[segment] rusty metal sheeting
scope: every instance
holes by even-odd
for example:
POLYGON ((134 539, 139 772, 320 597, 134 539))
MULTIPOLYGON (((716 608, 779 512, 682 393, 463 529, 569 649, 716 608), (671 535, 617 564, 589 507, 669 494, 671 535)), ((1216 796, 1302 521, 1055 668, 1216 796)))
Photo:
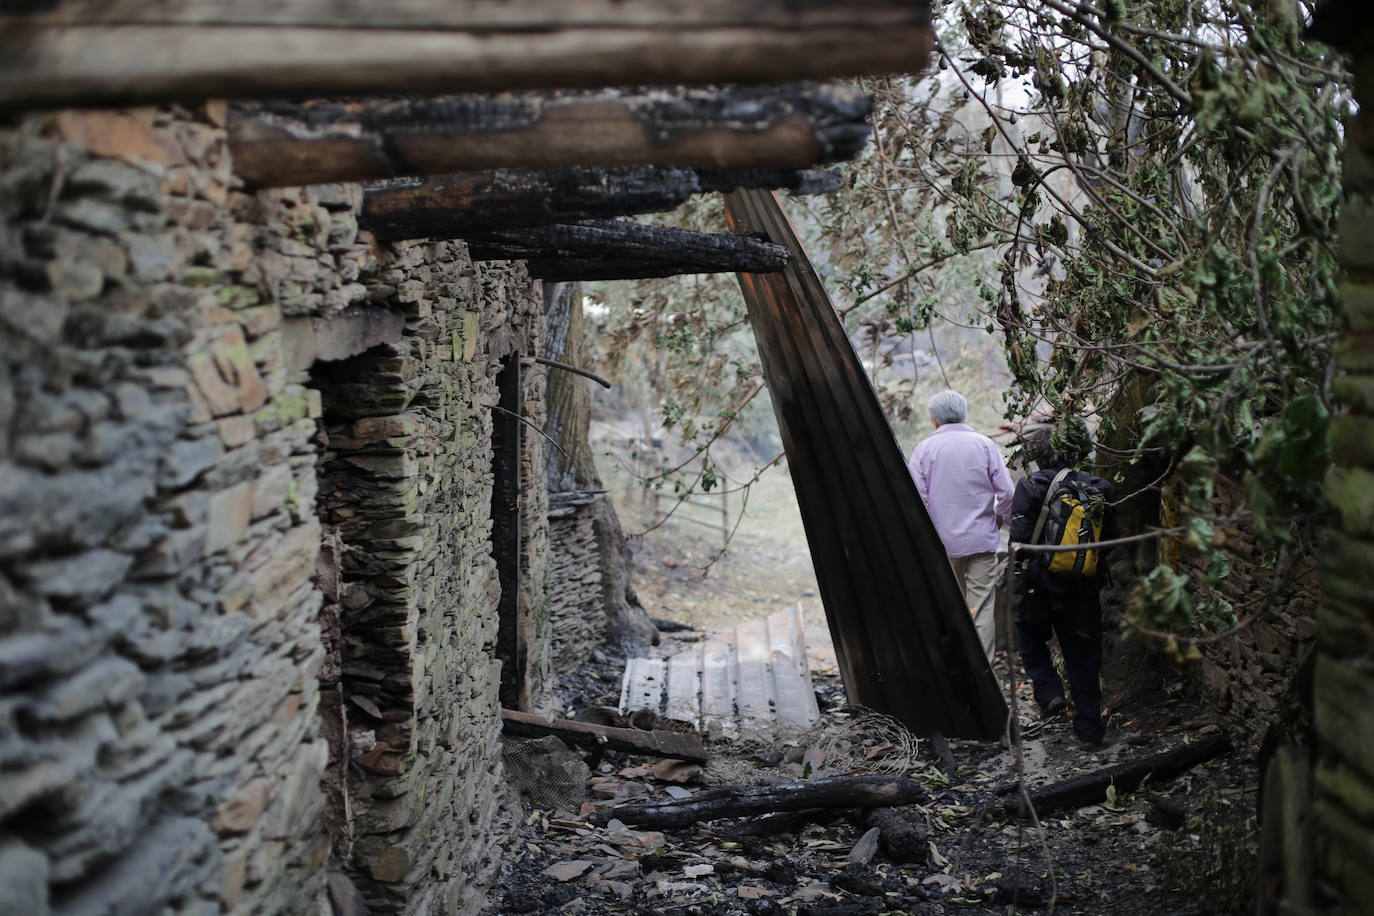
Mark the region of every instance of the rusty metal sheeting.
POLYGON ((793 259, 781 273, 739 275, 784 444, 843 681, 850 701, 893 716, 919 735, 992 739, 1004 733, 1006 705, 984 656, 957 583, 886 418, 827 294, 772 192, 745 189, 725 195, 727 217, 733 231, 765 233, 769 240, 791 248, 793 259))

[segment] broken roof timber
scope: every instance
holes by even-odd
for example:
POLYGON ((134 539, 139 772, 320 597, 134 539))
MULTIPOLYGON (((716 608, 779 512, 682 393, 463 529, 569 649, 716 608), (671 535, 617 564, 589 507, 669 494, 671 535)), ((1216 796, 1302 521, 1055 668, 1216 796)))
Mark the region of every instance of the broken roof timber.
POLYGON ((228 130, 236 173, 250 186, 266 187, 442 174, 502 168, 557 168, 571 166, 676 166, 730 168, 802 168, 854 158, 872 130, 866 120, 872 106, 870 98, 852 87, 834 84, 788 84, 776 86, 670 87, 632 91, 510 93, 344 102, 335 101, 242 103, 230 108, 228 130))
POLYGON ((273 0, 47 0, 39 3, 5 4, 0 15, 0 107, 25 108, 227 98, 301 97, 688 83, 767 82, 917 71, 925 67, 933 41, 929 3, 918 0, 726 0, 665 4, 658 0, 300 0, 288 4, 273 0))
POLYGON ((705 170, 642 167, 638 168, 531 170, 513 169, 381 182, 366 187, 358 224, 382 241, 423 238, 450 239, 491 231, 674 210, 696 193, 731 190, 741 187, 789 188, 800 194, 829 192, 838 188, 838 173, 807 170, 705 170))

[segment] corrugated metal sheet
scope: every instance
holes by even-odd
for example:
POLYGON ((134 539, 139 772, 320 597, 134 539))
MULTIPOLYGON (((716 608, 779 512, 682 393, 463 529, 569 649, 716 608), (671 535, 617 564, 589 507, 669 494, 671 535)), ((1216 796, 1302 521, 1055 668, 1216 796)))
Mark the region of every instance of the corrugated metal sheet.
POLYGON ((805 731, 819 721, 819 713, 807 663, 801 609, 797 608, 746 621, 670 657, 629 659, 622 682, 620 710, 625 715, 644 708, 671 719, 692 723, 705 732, 727 736, 781 737, 805 731))
POLYGON ((793 251, 793 261, 780 273, 739 275, 784 444, 848 701, 894 716, 920 736, 937 732, 948 737, 995 738, 1005 730, 1007 707, 981 648, 957 583, 886 418, 833 307, 775 196, 768 191, 740 190, 725 195, 727 216, 733 231, 759 233, 793 251))

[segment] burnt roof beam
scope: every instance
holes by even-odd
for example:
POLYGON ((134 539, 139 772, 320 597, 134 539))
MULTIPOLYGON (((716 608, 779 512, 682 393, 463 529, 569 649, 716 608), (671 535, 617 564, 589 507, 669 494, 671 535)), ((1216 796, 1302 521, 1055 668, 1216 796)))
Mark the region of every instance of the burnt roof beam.
POLYGON ((632 91, 515 93, 346 102, 318 101, 299 104, 264 102, 236 104, 229 110, 228 133, 235 171, 252 188, 435 175, 505 168, 621 167, 628 166, 801 169, 855 158, 870 135, 871 98, 851 87, 834 84, 793 84, 773 86, 678 87, 632 91))
POLYGON ((841 177, 834 171, 745 169, 739 170, 640 167, 636 168, 533 170, 508 169, 416 179, 400 179, 374 183, 365 188, 359 225, 383 241, 426 238, 444 239, 463 238, 492 231, 607 218, 643 213, 671 211, 687 201, 693 194, 746 188, 784 188, 799 193, 822 193, 837 189, 841 177))

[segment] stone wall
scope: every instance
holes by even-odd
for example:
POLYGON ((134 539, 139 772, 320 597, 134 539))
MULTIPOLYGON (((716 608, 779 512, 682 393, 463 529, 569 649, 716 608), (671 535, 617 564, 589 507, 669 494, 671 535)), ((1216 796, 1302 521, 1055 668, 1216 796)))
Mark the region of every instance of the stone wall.
POLYGON ((606 496, 582 491, 569 491, 551 495, 548 533, 550 548, 547 574, 553 647, 552 665, 555 673, 562 674, 572 671, 594 651, 606 643, 605 587, 602 570, 601 542, 597 535, 598 514, 595 506, 606 496))
MULTIPOLYGON (((326 913, 326 868, 345 866, 380 912, 474 912, 490 873, 497 784, 496 587, 490 546, 490 406, 499 357, 536 351, 542 303, 521 268, 475 269, 460 244, 378 246, 355 228, 361 191, 348 185, 252 194, 237 188, 225 143, 223 105, 34 116, 0 132, 0 881, 3 913, 326 913)), ((532 696, 547 685, 547 605, 543 598, 544 498, 538 485, 521 503, 520 615, 532 696)), ((532 434, 520 455, 528 481, 542 481, 542 444, 532 434)), ((542 375, 523 373, 526 417, 538 427, 542 375)))
MULTIPOLYGON (((1225 715, 1253 748, 1260 743, 1277 717, 1285 716, 1284 699, 1293 695, 1300 665, 1313 649, 1318 585, 1315 559, 1305 550, 1286 551, 1280 556, 1269 556, 1246 529, 1229 531, 1226 549, 1229 572, 1216 588, 1207 588, 1203 571, 1195 569, 1192 578, 1200 602, 1217 597, 1229 602, 1242 626, 1232 635, 1200 645, 1201 662, 1188 668, 1193 684, 1210 708, 1225 715)), ((1218 481, 1216 512, 1221 517, 1232 513, 1243 497, 1218 481)))
POLYGON ((1345 408, 1330 428, 1335 466, 1327 478, 1327 495, 1337 518, 1323 552, 1322 599, 1317 618, 1319 655, 1315 675, 1314 721, 1320 755, 1315 775, 1315 810, 1318 839, 1316 865, 1323 884, 1337 892, 1336 913, 1374 913, 1374 766, 1374 549, 1374 138, 1369 114, 1374 103, 1374 60, 1368 30, 1369 11, 1361 4, 1332 4, 1329 13, 1338 25, 1340 39, 1361 43, 1354 51, 1354 94, 1360 110, 1348 123, 1345 156, 1345 190, 1340 229, 1341 258, 1347 275, 1340 288, 1346 332, 1336 350, 1337 375, 1332 389, 1345 408), (1365 31, 1352 27, 1364 19, 1365 31))

